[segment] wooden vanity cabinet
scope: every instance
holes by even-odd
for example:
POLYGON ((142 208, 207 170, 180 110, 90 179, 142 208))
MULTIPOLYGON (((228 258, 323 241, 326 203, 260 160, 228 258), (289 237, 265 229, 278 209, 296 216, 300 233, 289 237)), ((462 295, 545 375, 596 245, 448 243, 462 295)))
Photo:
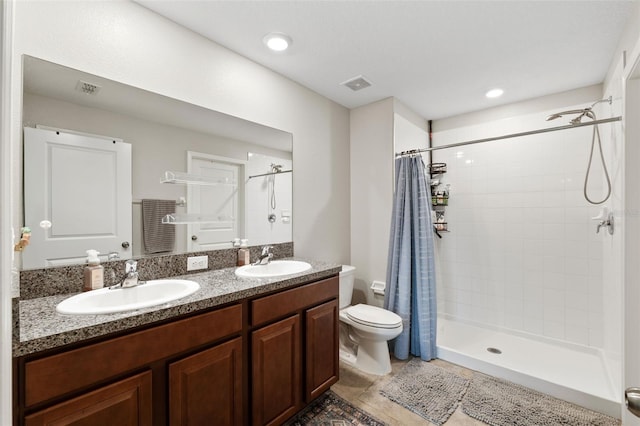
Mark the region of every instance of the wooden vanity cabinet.
POLYGON ((251 304, 251 319, 253 328, 251 340, 252 425, 278 425, 302 409, 305 405, 330 388, 339 378, 338 350, 338 277, 320 281, 253 300, 251 304))
POLYGON ((217 424, 242 424, 243 405, 242 392, 242 305, 238 304, 95 343, 85 345, 52 355, 27 357, 18 360, 19 382, 16 398, 18 402, 19 418, 18 423, 30 426, 41 425, 174 425, 187 424, 184 419, 198 418, 204 413, 217 424), (211 392, 213 386, 227 386, 224 392, 211 392), (215 421, 218 416, 222 423, 215 421))
POLYGON ((236 304, 144 329, 84 344, 76 344, 73 348, 22 357, 14 360, 17 382, 15 389, 16 426, 59 425, 140 425, 144 426, 219 425, 278 425, 294 415, 338 380, 338 276, 262 296, 246 299, 236 304))

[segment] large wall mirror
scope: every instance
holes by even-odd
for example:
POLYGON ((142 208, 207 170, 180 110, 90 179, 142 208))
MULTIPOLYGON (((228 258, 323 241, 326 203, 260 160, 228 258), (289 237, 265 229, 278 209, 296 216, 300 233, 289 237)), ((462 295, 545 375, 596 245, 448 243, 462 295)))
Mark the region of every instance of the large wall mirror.
POLYGON ((120 259, 155 254, 180 253, 232 247, 234 238, 247 238, 251 246, 292 241, 292 134, 33 57, 24 56, 23 61, 24 225, 31 229, 31 244, 22 251, 22 268, 29 269, 84 262, 87 249, 97 249, 104 261, 110 253, 120 259))

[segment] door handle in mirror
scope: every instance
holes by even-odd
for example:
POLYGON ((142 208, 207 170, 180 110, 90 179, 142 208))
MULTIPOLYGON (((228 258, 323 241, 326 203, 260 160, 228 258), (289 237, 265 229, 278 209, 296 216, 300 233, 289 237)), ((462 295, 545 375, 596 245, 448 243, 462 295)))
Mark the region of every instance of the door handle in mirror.
POLYGON ((196 235, 192 235, 191 238, 192 241, 196 241, 198 238, 198 236, 196 235))
POLYGON ((640 418, 640 388, 636 387, 630 387, 625 390, 625 404, 628 410, 636 416, 640 418))
POLYGON ((125 249, 129 248, 130 245, 128 241, 123 241, 125 242, 122 242, 121 246, 125 249))

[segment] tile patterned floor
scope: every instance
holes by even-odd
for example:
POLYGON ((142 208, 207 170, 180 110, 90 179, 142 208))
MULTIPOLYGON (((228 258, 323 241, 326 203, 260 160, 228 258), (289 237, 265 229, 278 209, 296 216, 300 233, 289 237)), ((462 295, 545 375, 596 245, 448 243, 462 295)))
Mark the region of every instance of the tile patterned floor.
MULTIPOLYGON (((431 425, 428 421, 379 394, 380 389, 403 367, 406 362, 392 358, 392 373, 382 377, 363 373, 341 362, 339 382, 331 387, 334 392, 354 405, 366 411, 380 420, 394 426, 431 425)), ((459 407, 444 425, 446 426, 480 426, 485 424, 469 417, 459 407)), ((434 360, 433 363, 464 377, 471 378, 472 371, 468 369, 440 360, 434 360)))

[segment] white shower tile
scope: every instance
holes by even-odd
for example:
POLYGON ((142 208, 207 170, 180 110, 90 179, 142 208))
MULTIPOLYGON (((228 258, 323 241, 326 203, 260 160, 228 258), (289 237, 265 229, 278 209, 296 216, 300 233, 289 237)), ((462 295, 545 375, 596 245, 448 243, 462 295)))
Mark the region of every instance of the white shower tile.
POLYGON ((552 191, 559 192, 564 191, 565 182, 564 181, 565 177, 564 173, 560 172, 562 173, 557 173, 545 174, 543 178, 544 190, 550 192, 554 192, 552 191))
POLYGON ((583 275, 578 275, 566 274, 564 278, 566 292, 573 292, 582 294, 586 296, 589 292, 589 288, 588 279, 583 275))
POLYGON ((571 223, 575 224, 582 223, 588 223, 592 216, 589 215, 589 211, 587 207, 565 207, 565 223, 571 223))
POLYGON ((565 224, 564 214, 565 216, 565 209, 562 207, 558 207, 552 204, 552 205, 546 207, 542 209, 542 223, 547 224, 565 224))
POLYGON ((574 224, 565 224, 565 239, 568 241, 573 241, 582 242, 586 245, 589 241, 588 228, 587 224, 578 224, 572 223, 574 224))
POLYGON ((565 311, 565 319, 566 323, 570 325, 584 327, 586 332, 588 321, 589 316, 587 310, 571 308, 567 308, 565 311))
POLYGON ((567 309, 578 309, 583 311, 588 312, 589 306, 589 300, 588 293, 579 291, 567 290, 565 297, 565 305, 567 309))
POLYGON ((515 301, 519 301, 520 303, 519 309, 522 309, 522 301, 524 297, 524 292, 523 285, 519 285, 511 282, 504 286, 504 295, 506 300, 515 301))
POLYGON ((553 243, 545 242, 543 253, 546 256, 551 256, 557 258, 562 258, 565 256, 564 241, 554 241, 553 243))
POLYGON ((524 239, 523 242, 523 252, 525 256, 536 255, 543 256, 545 248, 544 240, 540 239, 524 239))
POLYGON ((572 241, 565 241, 564 244, 563 251, 565 256, 569 257, 587 259, 588 257, 588 245, 586 245, 582 242, 572 241))
POLYGON ((549 289, 544 289, 544 306, 545 318, 549 315, 553 314, 555 318, 559 317, 563 317, 563 314, 565 302, 565 292, 561 290, 549 289))
POLYGON ((542 319, 526 317, 526 315, 523 319, 523 325, 524 331, 534 334, 541 335, 543 334, 544 327, 543 326, 544 323, 542 319))
POLYGON ((565 327, 564 323, 561 321, 547 321, 545 320, 543 324, 544 329, 543 332, 544 336, 557 339, 564 339, 565 327))
POLYGON ((511 314, 505 313, 504 318, 504 326, 507 328, 517 330, 524 330, 524 319, 521 314, 511 314))
POLYGON ((523 237, 526 239, 532 239, 534 240, 543 238, 544 225, 537 223, 525 223, 523 227, 523 237))
POLYGON ((589 344, 589 333, 588 328, 574 325, 568 324, 565 327, 565 339, 570 342, 578 344, 587 345, 589 344))
POLYGON ((576 275, 587 275, 589 272, 589 261, 585 258, 579 258, 567 256, 565 259, 565 270, 567 274, 576 275))
POLYGON ((535 255, 531 254, 533 255, 528 255, 524 257, 523 261, 524 269, 527 270, 535 270, 542 271, 544 266, 544 256, 540 255, 535 255))
POLYGON ((564 258, 559 256, 552 256, 544 255, 543 258, 543 266, 545 274, 548 273, 554 273, 561 274, 565 272, 565 267, 564 258))
POLYGON ((590 277, 594 277, 598 280, 602 280, 603 267, 602 262, 595 261, 591 260, 587 261, 588 267, 588 273, 590 277))
POLYGON ((603 334, 602 330, 590 330, 588 331, 589 335, 589 340, 588 344, 591 346, 596 347, 603 347, 603 334))
POLYGON ((566 275, 564 273, 560 272, 544 271, 543 274, 544 277, 542 285, 544 289, 549 289, 554 290, 565 291, 566 289, 565 279, 566 275))
POLYGON ((565 224, 543 224, 543 239, 548 240, 553 240, 551 241, 559 240, 564 241, 564 234, 565 224))
POLYGON ((565 173, 564 178, 565 186, 565 190, 575 191, 582 190, 584 182, 584 173, 567 172, 569 173, 565 173))
POLYGON ((560 208, 564 205, 564 201, 565 195, 563 191, 554 190, 550 191, 544 192, 543 201, 542 207, 549 207, 560 208))

